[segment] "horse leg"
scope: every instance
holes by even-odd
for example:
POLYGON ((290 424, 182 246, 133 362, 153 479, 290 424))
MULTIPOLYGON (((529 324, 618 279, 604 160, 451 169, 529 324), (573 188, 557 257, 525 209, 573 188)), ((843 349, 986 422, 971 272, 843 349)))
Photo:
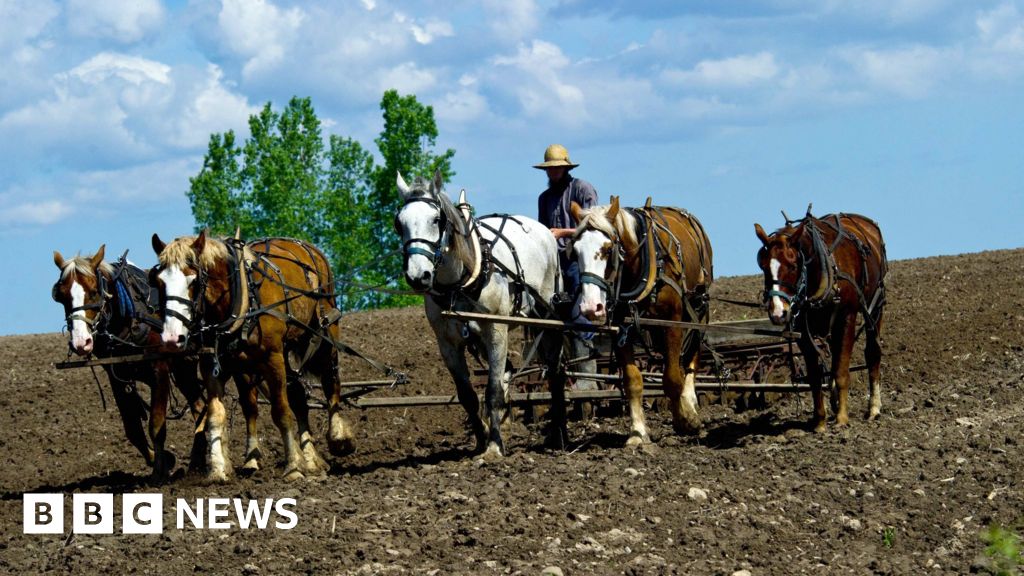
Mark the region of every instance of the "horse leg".
POLYGON ((204 432, 205 422, 205 401, 203 397, 201 383, 197 376, 197 362, 180 360, 170 362, 175 386, 184 394, 189 407, 195 427, 189 462, 189 474, 201 473, 202 465, 205 461, 206 445, 204 432))
POLYGON ((566 409, 565 386, 566 379, 561 359, 563 348, 563 339, 560 332, 551 331, 538 333, 537 337, 543 339, 539 345, 545 358, 549 391, 551 395, 551 407, 549 413, 549 428, 545 442, 548 447, 558 450, 564 450, 569 441, 566 417, 566 409))
POLYGON ((693 434, 699 431, 701 427, 700 417, 697 411, 697 402, 695 390, 695 373, 697 354, 691 350, 684 351, 689 355, 686 359, 687 372, 685 378, 681 374, 680 366, 681 362, 680 358, 684 342, 684 330, 675 328, 666 328, 664 332, 665 349, 664 347, 665 367, 663 378, 663 389, 669 401, 673 422, 673 427, 677 434, 693 434))
POLYGON ((259 470, 262 457, 258 436, 258 388, 254 383, 252 377, 247 374, 236 373, 233 377, 237 389, 239 393, 239 401, 246 425, 246 438, 243 469, 248 472, 253 472, 259 470))
POLYGON ((869 374, 869 407, 865 417, 869 420, 875 420, 880 414, 881 405, 880 388, 881 383, 880 374, 881 350, 879 340, 882 323, 881 311, 879 311, 875 323, 875 330, 866 330, 865 361, 867 365, 869 374))
POLYGON ((811 341, 809 336, 804 335, 799 342, 799 346, 804 357, 806 366, 808 382, 811 388, 814 413, 810 422, 814 432, 818 433, 826 431, 826 415, 825 402, 822 387, 823 372, 818 352, 811 341))
POLYGON ((833 341, 830 345, 833 352, 832 372, 833 372, 837 398, 837 404, 834 408, 837 426, 844 426, 848 424, 848 399, 850 375, 849 369, 856 330, 855 315, 851 315, 840 321, 841 326, 833 326, 833 341))
POLYGON ((481 326, 481 338, 487 351, 489 370, 485 401, 486 409, 486 415, 489 425, 489 431, 486 449, 483 458, 499 458, 506 455, 506 451, 501 434, 501 426, 508 414, 509 386, 509 376, 506 371, 507 351, 507 325, 501 324, 489 324, 481 326))
POLYGON ((317 451, 309 427, 309 409, 306 391, 301 381, 295 379, 288 382, 287 387, 287 396, 296 421, 300 446, 304 460, 303 473, 308 474, 318 474, 330 468, 317 451))
POLYGON ((632 345, 628 343, 624 346, 615 348, 618 361, 623 374, 623 388, 628 406, 630 421, 630 432, 626 443, 627 447, 639 446, 650 441, 643 411, 643 382, 641 373, 635 362, 632 345))
POLYGON ((474 453, 481 453, 487 447, 488 429, 487 423, 481 418, 479 398, 471 383, 469 371, 465 356, 465 346, 455 344, 447 338, 439 331, 437 335, 440 353, 445 364, 455 384, 459 402, 466 412, 469 423, 476 442, 474 453))
POLYGON ((233 474, 227 443, 227 413, 223 402, 224 390, 224 383, 207 367, 204 371, 208 399, 204 429, 206 441, 206 469, 205 480, 210 483, 226 483, 233 474))
POLYGON ((149 432, 153 445, 154 456, 153 473, 155 478, 162 479, 168 477, 176 463, 174 455, 164 450, 166 435, 166 417, 170 392, 170 379, 169 368, 166 362, 158 362, 154 364, 155 379, 151 386, 151 394, 149 432))
POLYGON ((299 440, 298 429, 295 415, 289 404, 287 388, 285 356, 283 350, 269 350, 261 364, 263 378, 267 382, 270 398, 272 419, 281 434, 285 455, 285 465, 284 478, 287 482, 303 478, 303 470, 305 466, 305 460, 299 440))
MULTIPOLYGON (((327 404, 328 410, 328 425, 327 442, 329 452, 336 457, 347 456, 355 451, 355 436, 353 426, 341 413, 342 407, 338 355, 337 349, 328 344, 324 344, 318 352, 316 360, 320 369, 320 381, 327 404)), ((331 336, 337 341, 337 324, 333 324, 331 336)))
POLYGON ((111 367, 105 366, 111 387, 127 439, 139 452, 145 460, 146 464, 151 466, 154 464, 155 454, 147 438, 142 422, 145 417, 141 399, 134 389, 133 380, 124 380, 117 377, 111 367))

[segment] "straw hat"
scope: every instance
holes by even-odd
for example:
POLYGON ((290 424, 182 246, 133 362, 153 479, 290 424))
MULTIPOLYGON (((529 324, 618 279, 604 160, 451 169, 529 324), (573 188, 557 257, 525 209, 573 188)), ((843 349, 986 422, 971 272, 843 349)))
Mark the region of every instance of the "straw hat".
POLYGON ((579 165, 571 162, 567 149, 563 146, 559 144, 552 144, 546 148, 544 156, 544 162, 540 164, 534 165, 534 168, 540 169, 544 169, 552 167, 566 167, 571 170, 579 165))

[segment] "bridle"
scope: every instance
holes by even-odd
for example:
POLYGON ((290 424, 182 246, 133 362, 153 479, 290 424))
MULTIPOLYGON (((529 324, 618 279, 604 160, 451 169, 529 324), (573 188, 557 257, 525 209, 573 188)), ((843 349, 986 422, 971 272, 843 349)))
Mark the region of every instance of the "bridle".
MULTIPOLYGON (((590 272, 580 271, 580 289, 585 284, 595 285, 605 294, 606 304, 610 312, 617 300, 620 286, 620 264, 625 257, 621 241, 617 233, 614 238, 610 237, 604 232, 593 227, 586 226, 586 218, 579 226, 580 233, 589 230, 597 232, 603 235, 611 245, 608 257, 609 262, 606 267, 604 276, 590 272), (609 265, 612 272, 607 271, 609 265)), ((575 235, 574 240, 579 236, 575 235)))
MULTIPOLYGON (((179 320, 189 329, 189 333, 194 332, 197 328, 194 324, 201 321, 204 311, 205 295, 207 283, 207 273, 201 265, 193 261, 187 264, 195 270, 197 277, 193 284, 193 296, 189 298, 166 294, 166 290, 160 290, 160 306, 165 320, 169 315, 179 320), (187 305, 187 315, 182 313, 167 306, 167 302, 175 302, 187 305)), ((150 272, 150 284, 155 286, 155 279, 164 268, 156 265, 150 272)))
MULTIPOLYGON (((807 283, 808 271, 805 258, 801 250, 795 250, 797 257, 797 265, 800 271, 796 284, 770 278, 769 270, 765 269, 765 285, 762 294, 762 302, 766 305, 774 297, 778 297, 783 300, 789 305, 791 310, 797 310, 806 299, 807 295, 807 283), (774 284, 788 291, 775 289, 774 284)), ((759 261, 765 261, 767 257, 767 247, 763 246, 759 251, 759 261)), ((776 236, 773 234, 770 240, 776 236)), ((784 237, 790 238, 789 234, 784 237)))
MULTIPOLYGON (((107 291, 106 276, 98 269, 95 273, 97 280, 97 293, 99 297, 96 301, 71 308, 65 318, 68 330, 72 330, 72 325, 75 320, 80 320, 89 326, 92 332, 94 326, 103 322, 105 317, 106 302, 110 299, 110 295, 107 291), (86 312, 92 310, 97 310, 95 317, 91 319, 87 316, 86 312)), ((53 286, 51 295, 54 301, 59 302, 60 287, 62 280, 58 280, 53 286)))
POLYGON ((411 238, 404 243, 402 248, 403 260, 403 268, 407 266, 409 258, 413 255, 420 255, 429 259, 432 266, 436 268, 449 241, 452 225, 442 207, 440 202, 436 197, 418 196, 407 200, 396 215, 394 225, 397 232, 402 232, 398 216, 405 207, 418 202, 426 203, 437 211, 439 220, 438 225, 441 232, 438 241, 422 238, 411 238), (426 245, 429 250, 417 245, 418 244, 426 245))

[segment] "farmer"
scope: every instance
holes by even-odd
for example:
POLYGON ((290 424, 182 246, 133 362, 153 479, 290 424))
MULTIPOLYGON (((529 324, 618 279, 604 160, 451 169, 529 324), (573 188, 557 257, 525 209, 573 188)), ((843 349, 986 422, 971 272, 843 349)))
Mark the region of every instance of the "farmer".
MULTIPOLYGON (((579 265, 568 246, 578 224, 570 213, 570 202, 575 201, 581 208, 591 208, 598 203, 597 191, 589 182, 572 176, 569 172, 579 165, 570 161, 567 149, 559 144, 552 144, 545 150, 543 162, 533 167, 546 171, 549 187, 538 197, 538 221, 550 229, 558 243, 564 290, 574 302, 577 297, 580 284, 579 265)), ((587 344, 592 334, 578 335, 572 339, 574 357, 590 356, 590 348, 587 344)), ((589 360, 579 364, 578 371, 596 374, 596 360, 589 360)), ((592 389, 596 387, 594 381, 588 379, 576 381, 576 389, 592 389)), ((581 316, 576 321, 587 321, 581 316)))

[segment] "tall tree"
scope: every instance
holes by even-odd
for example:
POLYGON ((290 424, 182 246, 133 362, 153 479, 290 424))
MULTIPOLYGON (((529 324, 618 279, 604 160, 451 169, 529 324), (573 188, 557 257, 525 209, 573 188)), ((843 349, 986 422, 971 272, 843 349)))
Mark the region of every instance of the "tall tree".
POLYGON ((450 163, 455 151, 449 149, 439 155, 432 151, 438 134, 431 107, 420 104, 413 95, 401 96, 391 89, 381 99, 385 126, 376 141, 384 165, 377 166, 371 153, 352 138, 331 135, 325 146, 320 123, 310 99, 293 97, 279 114, 268 104, 249 120, 250 135, 239 149, 233 131, 212 135, 201 172, 190 180, 189 197, 197 229, 208 228, 216 234, 229 235, 239 225, 245 237, 286 236, 308 240, 322 248, 334 266, 341 306, 346 309, 402 305, 418 302, 419 298, 392 293, 404 288, 398 239, 391 230, 392 219, 399 206, 394 174, 400 169, 404 175, 430 175, 440 169, 446 180, 452 175, 450 163))
MULTIPOLYGON (((439 169, 446 183, 454 174, 450 163, 456 151, 449 149, 438 155, 433 152, 438 134, 432 107, 423 105, 412 95, 400 96, 396 90, 389 90, 384 93, 380 106, 383 113, 384 126, 380 136, 375 141, 384 164, 374 169, 372 209, 378 222, 390 222, 400 207, 399 196, 396 185, 396 175, 399 171, 407 178, 417 176, 430 177, 439 169)), ((401 270, 400 239, 394 234, 382 233, 377 236, 376 246, 381 258, 377 276, 387 279, 390 271, 401 270)), ((379 293, 376 297, 381 305, 403 305, 409 303, 409 299, 383 293, 379 293)), ((387 284, 393 287, 404 286, 404 280, 399 283, 392 281, 387 284)))

